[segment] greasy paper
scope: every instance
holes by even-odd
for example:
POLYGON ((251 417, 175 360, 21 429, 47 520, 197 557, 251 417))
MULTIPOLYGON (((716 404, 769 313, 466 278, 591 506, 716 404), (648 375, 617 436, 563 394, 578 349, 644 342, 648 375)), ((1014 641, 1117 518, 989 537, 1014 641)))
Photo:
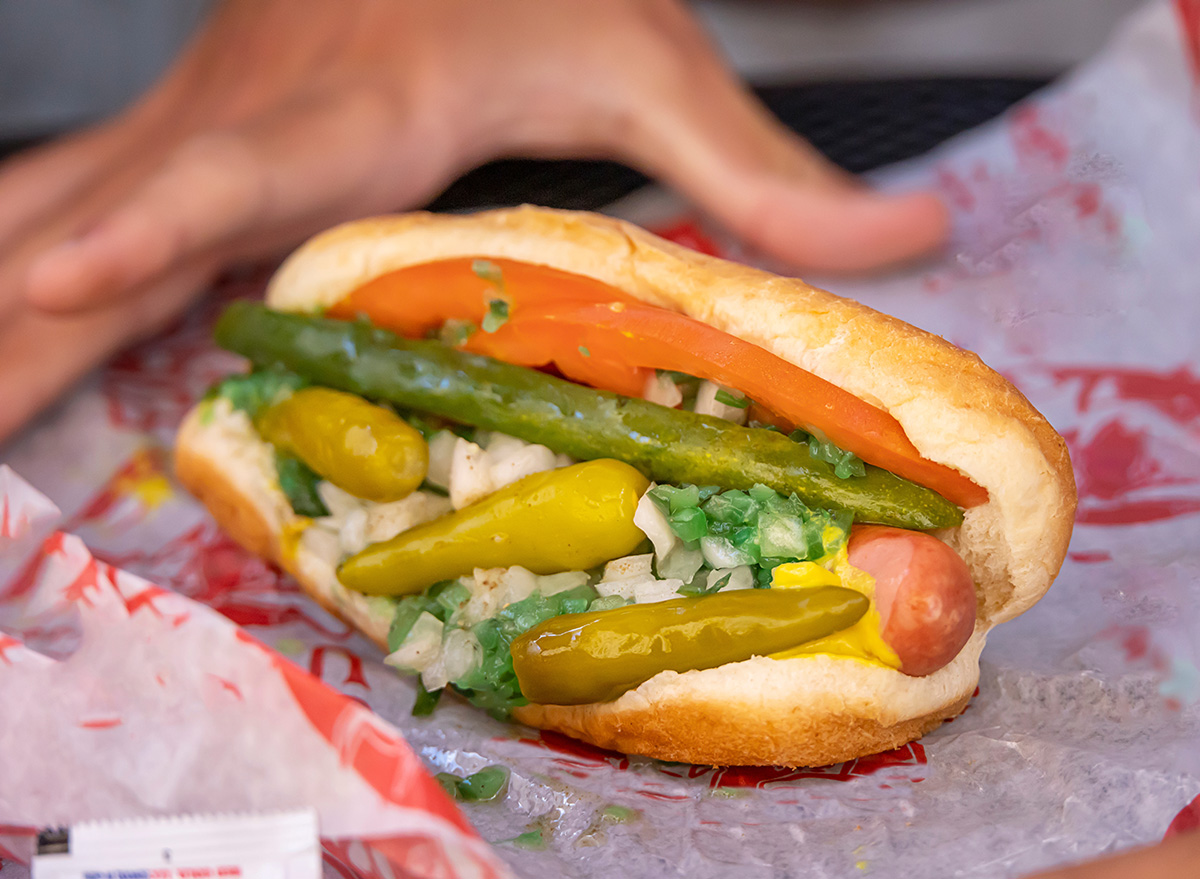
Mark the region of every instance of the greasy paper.
MULTIPOLYGON (((1200 627, 1200 271, 1200 141, 1196 3, 1151 3, 1094 62, 994 122, 878 179, 888 188, 935 187, 954 209, 954 241, 941 258, 875 280, 807 279, 913 322, 976 352, 1013 381, 1068 439, 1079 485, 1080 507, 1069 558, 1055 586, 1037 607, 989 636, 978 694, 961 717, 899 751, 816 770, 693 767, 611 755, 558 736, 500 723, 450 698, 429 718, 410 717, 414 686, 380 664, 380 652, 301 596, 291 582, 241 550, 171 481, 168 454, 172 433, 189 404, 238 360, 213 349, 207 333, 222 300, 261 292, 261 278, 233 280, 168 335, 123 354, 4 451, 3 459, 61 508, 59 545, 33 553, 29 525, 52 514, 25 491, 9 516, 25 523, 0 566, 0 736, 0 846, 20 847, 26 825, 102 814, 224 808, 311 803, 320 811, 329 871, 353 876, 353 839, 412 827, 360 773, 344 773, 313 721, 281 709, 297 704, 282 658, 373 711, 353 714, 354 737, 386 740, 397 727, 428 769, 462 775, 496 763, 512 770, 504 801, 462 806, 467 819, 517 873, 530 876, 845 877, 1008 877, 1161 838, 1169 829, 1195 826, 1200 808, 1200 679, 1196 643, 1200 627), (63 599, 86 556, 89 547, 103 588, 63 599), (185 612, 206 625, 166 638, 173 619, 185 612), (29 559, 41 557, 43 587, 29 586, 29 559), (163 713, 179 721, 167 731, 152 726, 163 713), (154 703, 154 674, 168 679, 154 703), (131 610, 150 582, 162 585, 131 610)), ((627 200, 614 210, 688 246, 748 261, 762 261, 664 193, 655 190, 627 200)), ((3 497, 24 491, 0 472, 3 497)), ((5 858, 4 879, 23 870, 5 858)))

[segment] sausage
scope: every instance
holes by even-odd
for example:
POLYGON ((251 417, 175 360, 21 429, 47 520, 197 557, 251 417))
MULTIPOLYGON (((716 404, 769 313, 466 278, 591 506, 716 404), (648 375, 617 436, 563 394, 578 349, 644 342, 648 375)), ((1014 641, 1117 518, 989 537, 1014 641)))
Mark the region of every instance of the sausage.
POLYGON ((913 676, 927 675, 949 663, 965 645, 974 630, 976 614, 976 594, 968 567, 954 549, 929 534, 885 526, 856 526, 852 531, 848 547, 850 563, 875 578, 875 602, 881 618, 881 635, 901 660, 901 671, 913 676))

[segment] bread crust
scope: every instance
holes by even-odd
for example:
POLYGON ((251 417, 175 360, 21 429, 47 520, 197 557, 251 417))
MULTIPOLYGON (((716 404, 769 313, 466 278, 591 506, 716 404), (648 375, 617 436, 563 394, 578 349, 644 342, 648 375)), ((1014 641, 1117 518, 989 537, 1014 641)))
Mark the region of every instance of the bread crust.
MULTIPOLYGON (((1024 611, 1046 592, 1065 556, 1075 509, 1075 484, 1064 441, 1016 389, 972 354, 894 318, 803 283, 686 250, 624 222, 600 216, 526 207, 467 216, 419 214, 375 218, 342 225, 311 240, 289 258, 269 284, 268 303, 283 310, 304 311, 333 304, 373 277, 412 264, 456 256, 507 257, 590 275, 644 301, 680 311, 773 352, 892 413, 924 456, 964 473, 989 491, 989 503, 966 511, 964 525, 938 534, 964 556, 976 583, 979 612, 975 635, 952 664, 919 679, 853 659, 824 656, 754 660, 683 674, 664 672, 612 703, 578 706, 528 706, 515 712, 519 720, 624 752, 708 764, 821 765, 891 748, 918 737, 964 708, 978 682, 978 656, 989 628, 1024 611)), ((251 550, 282 564, 324 606, 386 643, 378 609, 369 610, 304 555, 286 559, 278 539, 293 513, 279 510, 280 489, 230 477, 229 464, 206 450, 207 439, 191 416, 180 435, 177 465, 181 480, 200 496, 226 530, 251 550)))
POLYGON ((759 709, 731 714, 727 705, 685 697, 669 702, 617 708, 616 704, 595 706, 560 706, 530 705, 515 710, 514 717, 531 726, 554 730, 600 747, 623 753, 649 755, 661 760, 709 765, 766 765, 787 767, 822 766, 900 747, 921 737, 962 712, 970 701, 973 688, 957 699, 923 715, 887 725, 853 712, 811 712, 801 705, 784 706, 779 710, 759 709))
POLYGON ((305 593, 327 611, 360 631, 386 653, 392 616, 385 603, 358 595, 340 586, 333 567, 299 544, 289 547, 283 536, 303 528, 309 521, 295 514, 275 481, 271 451, 254 430, 248 418, 221 401, 200 403, 187 414, 178 431, 173 464, 177 480, 207 507, 220 528, 246 550, 279 566, 294 578, 305 593))

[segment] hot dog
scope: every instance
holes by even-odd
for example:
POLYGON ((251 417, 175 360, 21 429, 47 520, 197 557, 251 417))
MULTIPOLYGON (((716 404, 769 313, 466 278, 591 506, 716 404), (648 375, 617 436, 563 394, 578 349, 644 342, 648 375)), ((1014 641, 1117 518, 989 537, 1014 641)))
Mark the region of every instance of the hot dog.
POLYGON ((900 658, 900 670, 909 675, 927 675, 948 664, 968 641, 975 627, 976 597, 970 571, 959 555, 946 544, 929 534, 879 526, 859 526, 852 531, 848 546, 849 564, 870 574, 875 580, 874 599, 880 615, 881 636, 900 658))
POLYGON ((237 540, 288 569, 319 602, 357 625, 432 691, 448 684, 482 707, 622 751, 691 762, 817 765, 894 747, 961 711, 979 679, 977 661, 987 628, 1028 608, 1049 587, 1066 551, 1075 489, 1063 441, 1010 385, 968 353, 883 315, 793 281, 692 253, 608 218, 527 208, 465 217, 410 215, 348 224, 311 241, 285 263, 268 288, 268 308, 236 305, 217 326, 221 343, 249 358, 258 372, 223 383, 183 424, 177 445, 177 472, 237 540))

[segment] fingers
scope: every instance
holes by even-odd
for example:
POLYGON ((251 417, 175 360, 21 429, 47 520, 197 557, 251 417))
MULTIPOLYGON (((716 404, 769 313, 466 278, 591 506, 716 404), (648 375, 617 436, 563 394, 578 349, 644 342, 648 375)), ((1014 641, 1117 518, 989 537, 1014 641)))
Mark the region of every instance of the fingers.
POLYGON ((146 177, 145 158, 133 163, 119 159, 100 169, 59 204, 44 211, 0 250, 0 327, 9 317, 9 312, 25 299, 29 267, 47 250, 78 235, 146 177))
POLYGON ((137 168, 121 167, 116 157, 122 148, 119 139, 110 130, 93 131, 26 153, 0 168, 0 326, 24 295, 26 273, 31 260, 48 246, 68 236, 98 208, 111 202, 120 188, 130 185, 137 168))
POLYGON ((749 243, 777 259, 813 270, 847 272, 872 270, 920 255, 943 243, 950 223, 945 206, 932 194, 883 195, 856 184, 800 140, 763 116, 765 112, 732 82, 714 82, 709 101, 690 99, 679 105, 679 113, 650 127, 641 150, 642 162, 654 161, 662 177, 749 243))
POLYGON ((1184 879, 1195 876, 1200 860, 1200 832, 1193 831, 1186 834, 1181 834, 1155 846, 1139 849, 1101 860, 1039 874, 1029 879, 1184 879))
POLYGON ((19 238, 36 234, 36 228, 53 214, 77 213, 77 203, 109 178, 115 166, 124 167, 145 163, 163 140, 179 136, 184 126, 179 118, 179 88, 157 89, 112 120, 21 153, 0 165, 0 249, 14 246, 19 238))
MULTIPOLYGON (((210 253, 258 256, 249 242, 280 239, 282 230, 311 232, 356 214, 411 206, 434 194, 467 156, 487 157, 501 150, 507 138, 472 136, 472 107, 457 106, 450 119, 431 121, 428 99, 399 107, 407 93, 394 85, 365 87, 349 74, 306 89, 277 103, 233 127, 173 126, 182 143, 158 142, 145 158, 129 151, 91 186, 85 205, 51 212, 0 264, 0 287, 21 286, 29 303, 48 311, 66 313, 104 306, 169 274, 174 266, 210 253)), ((866 191, 775 122, 725 68, 683 6, 667 0, 614 7, 579 6, 608 37, 557 49, 586 61, 584 73, 562 88, 522 52, 516 68, 504 52, 480 69, 504 69, 506 79, 491 90, 465 89, 467 96, 510 95, 522 105, 558 108, 525 116, 551 122, 533 125, 523 143, 566 153, 593 153, 597 145, 668 181, 757 247, 788 262, 822 270, 862 270, 901 260, 933 247, 946 235, 946 211, 932 195, 886 196, 866 191), (629 57, 612 55, 610 43, 620 37, 634 46, 629 57), (633 28, 629 16, 647 16, 633 28)), ((48 159, 10 185, 30 191, 66 159, 48 159)), ((157 119, 162 103, 148 102, 144 116, 157 119)), ((476 54, 454 69, 481 68, 476 54)))
MULTIPOLYGON (((312 27, 312 10, 307 10, 304 27, 286 30, 287 15, 294 15, 294 3, 236 3, 223 3, 158 85, 119 116, 97 128, 24 154, 0 168, 0 320, 13 300, 25 293, 31 262, 41 262, 34 275, 47 271, 47 287, 76 286, 79 271, 87 272, 96 254, 74 246, 94 241, 103 255, 105 237, 143 239, 137 232, 138 217, 126 217, 109 229, 102 224, 109 212, 132 198, 175 156, 186 168, 188 153, 221 153, 220 145, 210 146, 203 132, 217 132, 264 117, 281 108, 294 84, 312 80, 312 51, 338 32, 337 11, 332 9, 312 27)), ((147 278, 148 272, 137 272, 137 261, 100 261, 96 276, 86 276, 84 284, 120 290, 147 278)), ((54 308, 56 294, 47 292, 47 304, 54 308)), ((153 252, 138 257, 152 262, 153 252)), ((65 306, 74 307, 67 294, 65 306)), ((89 301, 83 289, 78 297, 89 301)), ((170 230, 159 227, 160 237, 170 230)))
POLYGON ((119 145, 112 131, 107 129, 94 129, 45 146, 31 149, 8 160, 0 168, 0 249, 10 244, 14 237, 54 209, 58 208, 88 182, 108 162, 119 145))
POLYGON ((46 407, 95 366, 124 346, 155 333, 181 312, 187 305, 211 280, 215 268, 210 263, 194 265, 178 272, 169 279, 114 306, 81 315, 60 316, 44 314, 25 305, 0 326, 0 401, 0 444, 24 423, 46 407))
POLYGON ((633 96, 631 116, 614 148, 620 156, 672 185, 744 239, 770 255, 797 266, 823 271, 860 271, 874 269, 920 255, 941 244, 949 232, 947 208, 931 193, 888 195, 870 191, 819 155, 813 148, 777 123, 753 96, 742 87, 692 23, 675 22, 674 28, 693 32, 688 41, 674 40, 675 46, 692 45, 692 50, 660 55, 657 69, 633 96))
POLYGON ((239 131, 204 133, 181 144, 144 183, 101 215, 85 234, 51 247, 33 261, 27 273, 26 296, 38 309, 67 312, 106 305, 169 271, 175 265, 216 250, 236 250, 239 238, 269 236, 274 229, 299 225, 311 232, 343 217, 351 203, 358 209, 390 205, 370 186, 389 144, 384 128, 391 113, 370 93, 341 93, 288 108, 262 122, 239 131))
MULTIPOLYGON (((821 191, 802 184, 765 179, 756 197, 748 197, 742 205, 723 210, 719 204, 705 206, 763 252, 789 263, 819 271, 850 273, 876 270, 927 254, 943 244, 949 233, 950 219, 945 205, 932 192, 886 195, 866 190, 821 191)), ((697 193, 693 196, 703 205, 703 194, 697 193)))
POLYGON ((176 150, 160 169, 101 215, 82 236, 66 239, 48 248, 32 261, 27 273, 26 297, 34 306, 48 311, 67 312, 105 306, 170 269, 176 262, 187 259, 217 240, 242 228, 263 210, 264 178, 256 156, 233 135, 197 137, 176 150))

